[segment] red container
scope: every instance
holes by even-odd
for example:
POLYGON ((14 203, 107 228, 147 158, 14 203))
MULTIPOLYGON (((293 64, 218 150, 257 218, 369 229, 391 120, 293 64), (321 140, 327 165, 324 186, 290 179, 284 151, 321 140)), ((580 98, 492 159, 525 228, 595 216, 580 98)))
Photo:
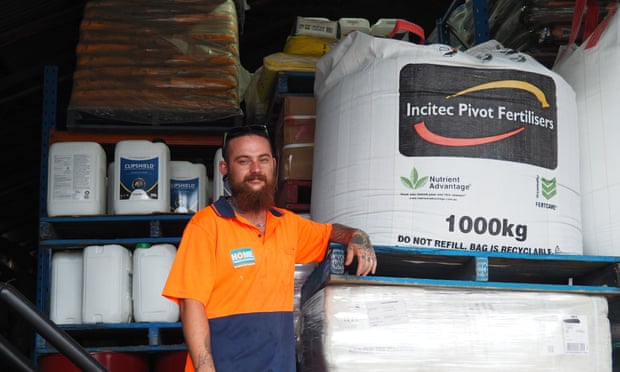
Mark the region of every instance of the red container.
MULTIPOLYGON (((149 372, 149 360, 147 354, 139 353, 132 353, 110 352, 106 351, 104 352, 97 352, 91 353, 92 356, 111 372, 149 372)), ((71 362, 68 358, 61 354, 50 354, 39 359, 39 366, 42 372, 81 372, 81 370, 71 362)))
POLYGON ((155 372, 179 372, 184 371, 186 360, 187 355, 187 351, 176 351, 172 352, 164 352, 157 354, 155 364, 155 372))

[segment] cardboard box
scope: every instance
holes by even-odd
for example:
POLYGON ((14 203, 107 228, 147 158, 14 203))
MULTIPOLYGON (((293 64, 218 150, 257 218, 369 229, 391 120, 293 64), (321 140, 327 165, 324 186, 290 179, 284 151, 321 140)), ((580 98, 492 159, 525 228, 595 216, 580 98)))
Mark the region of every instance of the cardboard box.
POLYGON ((316 99, 312 96, 285 96, 275 129, 276 146, 279 148, 291 144, 314 143, 314 132, 316 115, 316 99))
POLYGON ((310 115, 314 116, 316 113, 316 98, 313 96, 302 96, 286 95, 284 97, 282 109, 281 111, 282 117, 293 115, 310 115))
POLYGON ((282 134, 282 146, 293 144, 314 143, 315 116, 303 115, 292 115, 283 118, 283 125, 281 130, 282 134))
POLYGON ((279 160, 280 164, 279 171, 279 181, 290 180, 312 180, 313 164, 314 143, 307 143, 305 144, 293 144, 284 146, 281 150, 279 160))

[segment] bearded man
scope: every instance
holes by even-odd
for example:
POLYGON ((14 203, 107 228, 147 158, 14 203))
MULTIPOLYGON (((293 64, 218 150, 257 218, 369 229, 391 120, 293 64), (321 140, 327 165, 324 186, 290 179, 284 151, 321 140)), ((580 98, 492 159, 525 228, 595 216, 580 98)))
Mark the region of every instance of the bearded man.
POLYGON ((244 126, 234 128, 225 134, 222 147, 223 159, 218 166, 223 176, 227 176, 231 192, 230 198, 223 197, 197 212, 187 224, 162 295, 179 304, 183 331, 188 350, 185 371, 296 371, 294 320, 293 316, 295 264, 319 262, 323 259, 330 242, 347 245, 345 265, 350 265, 357 258, 357 275, 375 274, 376 256, 367 234, 361 230, 338 224, 319 223, 274 206, 276 183, 276 162, 267 128, 263 126, 244 126))

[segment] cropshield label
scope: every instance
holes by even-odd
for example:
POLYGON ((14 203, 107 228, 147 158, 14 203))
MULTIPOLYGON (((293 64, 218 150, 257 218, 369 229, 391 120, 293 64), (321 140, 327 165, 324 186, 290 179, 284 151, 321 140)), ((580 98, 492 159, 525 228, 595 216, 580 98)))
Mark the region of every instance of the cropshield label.
POLYGON ((155 158, 142 160, 137 160, 125 158, 120 158, 120 183, 119 188, 120 196, 120 200, 129 200, 137 190, 141 190, 147 198, 157 200, 159 195, 158 184, 159 186, 159 158, 155 158))
POLYGON ((482 158, 524 163, 551 169, 557 168, 557 108, 555 83, 551 77, 530 72, 504 69, 485 69, 424 64, 409 64, 402 67, 400 75, 399 130, 399 152, 405 156, 428 156, 482 158))

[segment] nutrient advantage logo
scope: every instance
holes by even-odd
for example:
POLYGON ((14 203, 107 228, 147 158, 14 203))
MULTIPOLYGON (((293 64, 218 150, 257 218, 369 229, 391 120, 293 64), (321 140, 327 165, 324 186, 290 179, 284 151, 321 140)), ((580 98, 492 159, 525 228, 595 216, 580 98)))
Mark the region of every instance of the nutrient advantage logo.
POLYGON ((414 190, 421 188, 426 185, 429 177, 428 176, 420 177, 419 176, 417 169, 413 167, 410 174, 409 178, 400 176, 400 178, 403 185, 408 188, 414 190))
POLYGON ((555 83, 550 77, 526 71, 481 69, 427 64, 411 64, 403 67, 400 74, 399 151, 406 156, 445 156, 493 159, 525 163, 552 169, 557 168, 557 112, 555 83))

